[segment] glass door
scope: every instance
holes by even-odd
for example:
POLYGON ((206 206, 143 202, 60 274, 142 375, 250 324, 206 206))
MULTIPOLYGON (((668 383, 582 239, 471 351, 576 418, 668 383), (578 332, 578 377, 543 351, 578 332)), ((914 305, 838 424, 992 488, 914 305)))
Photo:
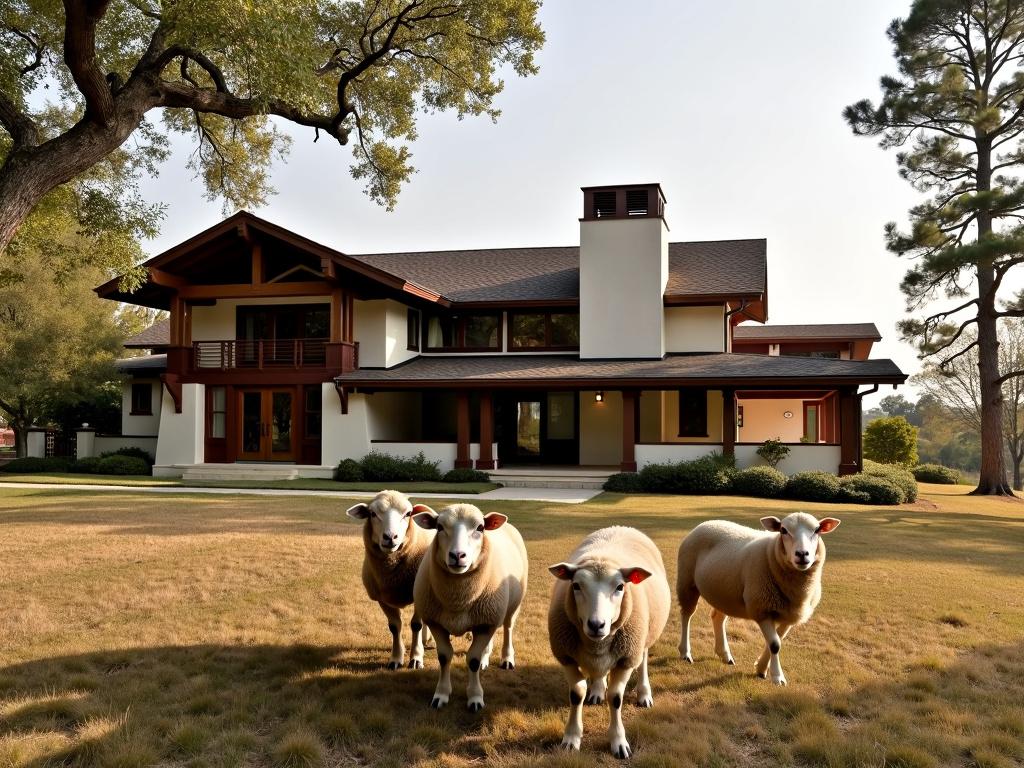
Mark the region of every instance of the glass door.
POLYGON ((253 461, 290 461, 295 459, 294 440, 294 392, 290 389, 250 389, 239 392, 240 423, 239 459, 253 461))
POLYGON ((516 454, 519 459, 539 459, 541 451, 541 402, 537 400, 518 400, 516 404, 516 417, 517 421, 516 438, 516 454))

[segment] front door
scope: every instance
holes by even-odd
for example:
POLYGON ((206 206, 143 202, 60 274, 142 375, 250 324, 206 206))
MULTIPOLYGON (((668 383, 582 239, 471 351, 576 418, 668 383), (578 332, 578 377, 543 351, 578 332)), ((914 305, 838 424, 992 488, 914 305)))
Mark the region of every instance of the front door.
POLYGON ((552 392, 499 398, 498 403, 498 431, 499 455, 504 464, 530 463, 565 464, 577 464, 579 455, 577 394, 572 392, 552 392))
POLYGON ((294 421, 295 399, 293 389, 242 389, 239 393, 240 460, 261 461, 295 461, 294 438, 294 421))

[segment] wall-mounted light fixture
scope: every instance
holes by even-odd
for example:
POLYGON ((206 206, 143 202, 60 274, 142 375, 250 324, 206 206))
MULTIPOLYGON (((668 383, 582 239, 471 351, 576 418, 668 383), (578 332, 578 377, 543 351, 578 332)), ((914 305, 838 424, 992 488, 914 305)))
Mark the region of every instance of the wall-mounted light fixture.
POLYGON ((604 395, 603 391, 597 391, 595 394, 595 402, 599 403, 604 401, 604 395))

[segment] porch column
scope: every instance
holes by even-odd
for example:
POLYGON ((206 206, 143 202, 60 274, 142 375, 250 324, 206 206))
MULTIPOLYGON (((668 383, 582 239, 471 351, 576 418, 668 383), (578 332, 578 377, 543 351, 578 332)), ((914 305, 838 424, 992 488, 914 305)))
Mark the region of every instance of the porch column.
POLYGON ((723 406, 722 440, 723 444, 723 455, 730 456, 735 455, 736 417, 735 388, 722 388, 723 406))
POLYGON ((457 391, 457 451, 455 463, 455 468, 472 468, 472 461, 470 457, 470 425, 469 396, 467 391, 457 391))
POLYGON ((841 448, 840 463, 838 469, 840 475, 855 474, 861 470, 861 425, 860 400, 856 395, 856 388, 842 388, 839 395, 840 443, 841 448))
POLYGON ((632 390, 622 390, 622 406, 623 422, 622 435, 623 443, 622 448, 621 471, 626 472, 637 472, 637 465, 635 457, 635 446, 636 442, 638 393, 632 390))
POLYGON ((497 468, 497 462, 492 453, 492 448, 494 433, 492 396, 490 392, 482 392, 480 396, 480 454, 475 466, 477 470, 491 470, 497 468))

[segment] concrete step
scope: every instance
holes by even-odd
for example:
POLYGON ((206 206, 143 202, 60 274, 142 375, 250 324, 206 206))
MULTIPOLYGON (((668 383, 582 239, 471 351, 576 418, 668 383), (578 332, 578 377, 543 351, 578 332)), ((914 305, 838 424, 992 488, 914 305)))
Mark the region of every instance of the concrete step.
POLYGON ((607 479, 616 470, 600 467, 516 467, 514 468, 504 468, 488 471, 488 475, 493 482, 500 483, 506 487, 519 488, 555 488, 600 490, 607 479))
POLYGON ((492 481, 510 488, 548 488, 601 490, 606 479, 593 480, 575 479, 561 479, 545 477, 531 477, 527 476, 517 477, 504 476, 500 477, 492 476, 492 481))

